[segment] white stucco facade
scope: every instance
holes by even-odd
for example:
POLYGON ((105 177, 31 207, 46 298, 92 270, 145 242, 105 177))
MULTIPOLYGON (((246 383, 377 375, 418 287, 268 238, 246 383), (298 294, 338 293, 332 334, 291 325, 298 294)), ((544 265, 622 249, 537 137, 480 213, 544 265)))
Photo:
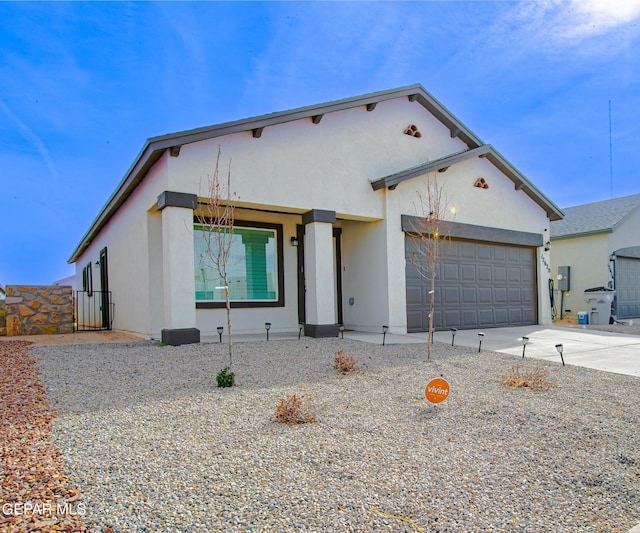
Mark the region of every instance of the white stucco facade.
POLYGON ((220 172, 225 175, 230 164, 232 188, 238 197, 235 219, 246 226, 277 228, 278 299, 262 305, 231 305, 235 333, 263 333, 265 321, 272 323, 272 331, 297 331, 302 305, 304 320, 312 332, 331 333, 339 322, 352 329, 374 331, 387 324, 393 333, 406 333, 405 234, 402 215, 419 216, 417 192, 426 178, 436 176, 456 214, 450 217, 454 223, 526 236, 536 251, 537 322, 548 323, 551 319, 547 288, 550 258, 543 245, 549 230, 549 217, 558 215, 555 206, 518 174, 506 173, 486 157, 469 157, 442 169, 374 190, 372 181, 470 150, 472 139, 458 135, 407 90, 396 98, 379 92, 370 99, 375 105, 350 105, 350 100, 309 110, 309 115, 265 123, 267 118, 206 133, 195 131, 151 140, 72 257, 79 273, 90 260, 95 264, 102 249, 108 249, 108 282, 114 305, 113 328, 159 339, 165 331, 198 330, 203 336, 215 335, 216 327, 225 325, 224 309, 195 302, 193 219, 204 212, 189 202, 206 202, 206 179, 213 172, 219 148, 222 155, 220 172), (411 123, 422 134, 419 138, 402 133, 411 123), (483 189, 473 186, 481 176, 490 187, 483 189), (291 240, 303 231, 304 237, 297 247, 291 240))

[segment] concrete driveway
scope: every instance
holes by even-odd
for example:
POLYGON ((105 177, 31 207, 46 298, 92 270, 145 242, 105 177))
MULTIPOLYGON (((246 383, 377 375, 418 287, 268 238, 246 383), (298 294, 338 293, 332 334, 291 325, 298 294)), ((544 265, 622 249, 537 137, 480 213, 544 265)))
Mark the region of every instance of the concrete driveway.
MULTIPOLYGON (((479 343, 478 333, 483 332, 482 349, 522 356, 523 348, 522 336, 530 337, 526 348, 525 357, 550 360, 561 362, 560 356, 556 348, 556 344, 562 344, 565 364, 579 366, 629 375, 640 376, 640 336, 626 335, 575 328, 534 326, 527 327, 495 328, 484 330, 458 330, 455 339, 455 344, 464 346, 477 347, 479 343)), ((435 341, 451 342, 451 331, 442 331, 435 334, 435 341)))
MULTIPOLYGON (((576 328, 549 326, 528 326, 524 327, 494 328, 482 330, 459 330, 455 337, 455 345, 478 348, 479 342, 478 333, 484 333, 481 350, 500 352, 522 357, 523 347, 522 336, 530 337, 526 348, 525 357, 549 360, 561 362, 560 355, 555 348, 556 344, 562 344, 565 364, 579 366, 640 377, 640 336, 605 332, 576 328)), ((404 335, 386 335, 386 343, 390 344, 426 342, 427 333, 417 333, 404 335)), ((382 334, 350 332, 344 336, 368 342, 382 342, 382 334)), ((435 332, 434 341, 451 343, 452 333, 448 330, 435 332)))

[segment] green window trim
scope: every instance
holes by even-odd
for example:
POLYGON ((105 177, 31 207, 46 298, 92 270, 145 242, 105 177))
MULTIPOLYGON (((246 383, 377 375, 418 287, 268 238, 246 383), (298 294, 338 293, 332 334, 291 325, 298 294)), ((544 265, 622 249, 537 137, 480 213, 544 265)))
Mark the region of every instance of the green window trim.
MULTIPOLYGON (((283 236, 282 225, 276 224, 242 221, 234 221, 234 240, 230 259, 228 263, 231 304, 232 308, 284 307, 283 236)), ((206 228, 201 221, 194 217, 194 271, 196 290, 195 297, 196 309, 225 308, 223 284, 206 253, 206 228)))

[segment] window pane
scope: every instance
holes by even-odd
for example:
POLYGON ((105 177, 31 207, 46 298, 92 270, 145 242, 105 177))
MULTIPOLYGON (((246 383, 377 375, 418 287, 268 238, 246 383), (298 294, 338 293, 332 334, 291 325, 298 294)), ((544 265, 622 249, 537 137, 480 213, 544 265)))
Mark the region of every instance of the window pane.
MULTIPOLYGON (((227 264, 230 300, 235 301, 278 301, 277 241, 276 230, 270 229, 235 227, 232 237, 230 253, 227 264)), ((218 244, 216 229, 210 233, 206 226, 196 225, 194 230, 196 301, 225 301, 224 284, 215 265, 218 244)))

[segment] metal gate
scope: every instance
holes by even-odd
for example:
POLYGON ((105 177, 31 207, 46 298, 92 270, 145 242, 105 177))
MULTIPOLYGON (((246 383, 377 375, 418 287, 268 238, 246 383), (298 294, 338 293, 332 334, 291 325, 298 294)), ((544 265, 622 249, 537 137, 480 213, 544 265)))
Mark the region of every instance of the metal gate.
POLYGON ((111 330, 114 313, 114 305, 112 301, 112 296, 110 291, 75 291, 73 300, 74 304, 74 331, 84 331, 111 330))

